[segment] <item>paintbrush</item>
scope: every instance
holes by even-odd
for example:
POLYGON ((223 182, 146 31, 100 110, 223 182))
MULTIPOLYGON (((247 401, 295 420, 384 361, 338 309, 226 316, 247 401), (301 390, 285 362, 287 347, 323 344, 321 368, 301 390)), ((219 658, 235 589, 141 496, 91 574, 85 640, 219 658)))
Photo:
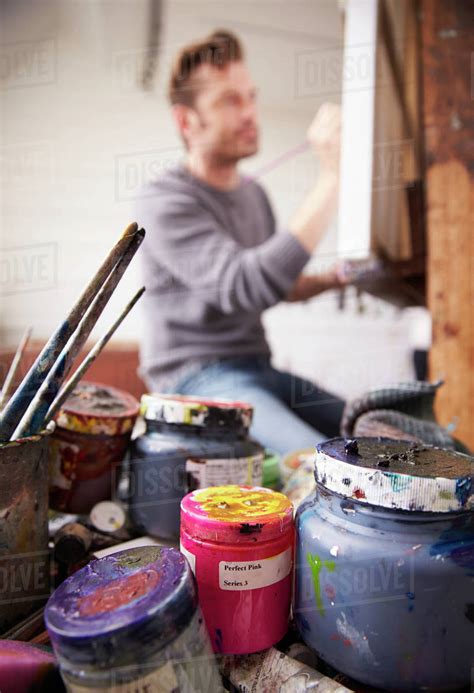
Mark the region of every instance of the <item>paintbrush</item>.
POLYGON ((109 299, 145 236, 145 231, 141 228, 134 236, 123 256, 119 261, 99 291, 93 302, 82 319, 76 332, 72 335, 67 344, 47 374, 13 434, 12 439, 22 438, 39 432, 48 410, 56 396, 76 357, 96 323, 109 299))
POLYGON ((23 335, 6 376, 0 393, 0 410, 1 410, 7 398, 10 387, 16 375, 17 370, 24 352, 31 336, 32 327, 29 327, 23 335))
POLYGON ((62 388, 50 407, 41 426, 43 428, 52 420, 64 402, 69 396, 90 366, 100 353, 124 319, 145 291, 145 287, 142 287, 135 295, 109 329, 97 342, 80 365, 72 376, 62 388))
POLYGON ((82 317, 113 268, 123 255, 138 231, 137 223, 132 223, 127 227, 118 241, 108 254, 95 275, 87 286, 66 318, 58 327, 40 353, 20 385, 0 414, 0 441, 8 441, 21 419, 31 401, 41 385, 45 377, 77 327, 82 317))

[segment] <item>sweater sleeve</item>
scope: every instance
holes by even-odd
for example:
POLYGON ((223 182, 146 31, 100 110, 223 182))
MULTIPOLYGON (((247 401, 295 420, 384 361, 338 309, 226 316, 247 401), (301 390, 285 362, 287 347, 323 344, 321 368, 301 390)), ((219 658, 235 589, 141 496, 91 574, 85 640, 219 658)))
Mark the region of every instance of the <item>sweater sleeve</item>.
POLYGON ((309 258, 308 253, 296 238, 287 231, 278 232, 256 247, 244 248, 233 239, 220 225, 217 219, 193 196, 181 191, 177 192, 168 191, 164 194, 142 201, 138 222, 146 229, 147 235, 143 244, 143 251, 150 254, 157 266, 164 266, 177 281, 198 294, 200 298, 225 314, 261 311, 284 299, 309 258))

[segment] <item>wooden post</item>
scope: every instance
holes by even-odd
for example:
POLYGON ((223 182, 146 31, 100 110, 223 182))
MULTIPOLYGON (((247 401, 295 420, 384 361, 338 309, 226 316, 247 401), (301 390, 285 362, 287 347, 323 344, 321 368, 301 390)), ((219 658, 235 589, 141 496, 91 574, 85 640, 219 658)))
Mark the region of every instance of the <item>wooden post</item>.
POLYGON ((474 221, 473 216, 474 184, 474 53, 471 45, 474 28, 474 7, 471 0, 422 0, 422 70, 426 192, 428 303, 433 319, 433 344, 430 356, 430 378, 444 377, 446 383, 438 397, 437 416, 443 426, 457 419, 456 435, 474 451, 474 221))

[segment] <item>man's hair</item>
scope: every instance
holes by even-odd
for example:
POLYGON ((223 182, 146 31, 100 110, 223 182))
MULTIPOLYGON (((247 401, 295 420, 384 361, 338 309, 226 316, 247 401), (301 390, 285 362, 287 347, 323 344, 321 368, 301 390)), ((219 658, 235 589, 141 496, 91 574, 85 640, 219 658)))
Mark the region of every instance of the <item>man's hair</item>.
POLYGON ((171 104, 181 104, 192 106, 198 90, 198 86, 192 78, 194 73, 201 65, 208 64, 223 70, 230 62, 243 60, 244 55, 240 40, 229 31, 218 29, 203 40, 184 46, 179 52, 174 61, 169 82, 168 93, 171 104))

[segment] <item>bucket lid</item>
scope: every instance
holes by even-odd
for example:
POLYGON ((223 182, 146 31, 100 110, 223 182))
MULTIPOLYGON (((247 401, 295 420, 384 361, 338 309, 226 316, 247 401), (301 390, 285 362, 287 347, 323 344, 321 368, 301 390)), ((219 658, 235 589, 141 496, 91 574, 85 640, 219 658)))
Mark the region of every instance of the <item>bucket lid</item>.
POLYGON ((188 624, 196 610, 197 598, 194 580, 186 560, 177 549, 157 546, 145 546, 121 551, 93 561, 72 575, 57 588, 46 605, 45 620, 56 654, 76 664, 89 664, 99 668, 126 665, 140 661, 160 650, 177 637, 188 624))
POLYGON ((339 494, 367 504, 402 510, 432 512, 448 512, 471 509, 474 505, 474 458, 468 455, 425 445, 419 445, 405 441, 399 441, 383 438, 361 438, 350 439, 335 438, 318 445, 315 464, 315 478, 318 483, 339 494))
POLYGON ((193 538, 229 544, 262 542, 283 535, 293 524, 293 506, 287 497, 281 493, 262 487, 228 485, 196 490, 186 495, 181 502, 181 529, 193 538))
POLYGON ((88 434, 97 434, 118 435, 132 431, 139 408, 139 402, 127 392, 111 386, 89 381, 81 381, 74 389, 61 408, 56 418, 56 423, 60 428, 88 434))
POLYGON ((204 427, 210 426, 217 427, 233 427, 237 426, 249 429, 253 414, 253 408, 251 404, 238 401, 212 399, 174 394, 169 395, 157 393, 143 394, 141 401, 141 414, 145 419, 165 423, 197 426, 204 427))

